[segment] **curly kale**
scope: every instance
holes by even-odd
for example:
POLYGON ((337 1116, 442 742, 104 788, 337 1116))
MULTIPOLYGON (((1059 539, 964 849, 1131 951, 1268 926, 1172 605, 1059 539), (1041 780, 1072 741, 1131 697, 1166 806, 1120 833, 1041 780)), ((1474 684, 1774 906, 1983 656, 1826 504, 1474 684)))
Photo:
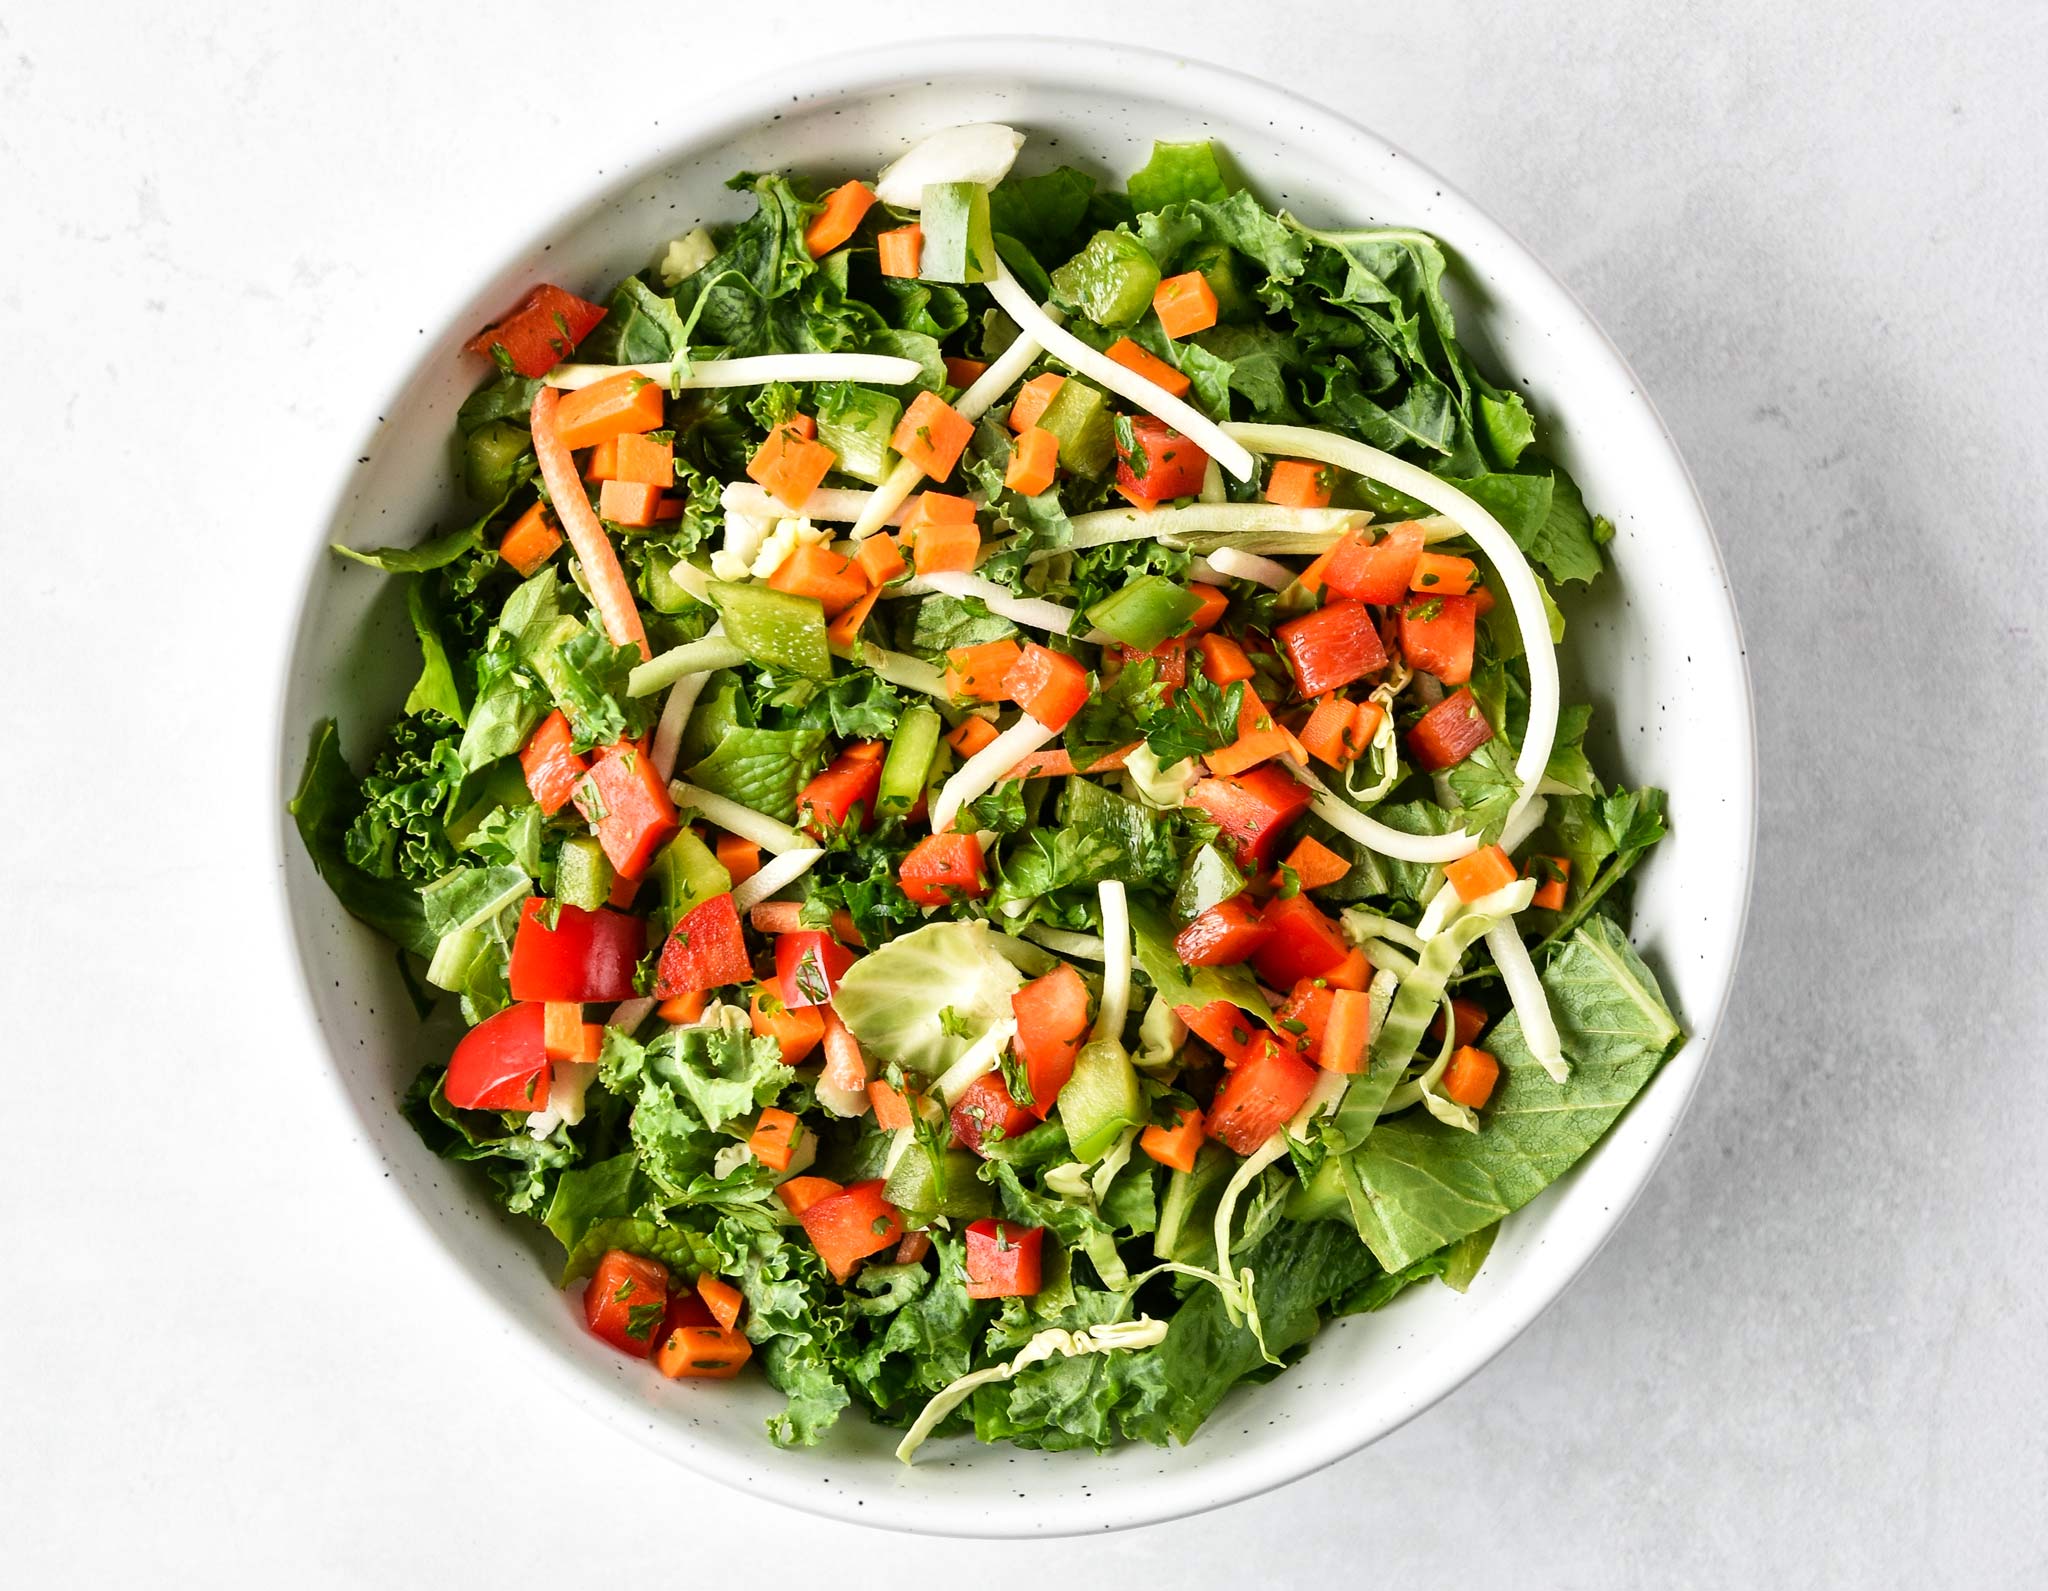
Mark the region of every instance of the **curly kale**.
POLYGON ((448 871, 457 859, 444 827, 464 774, 457 751, 462 731, 452 720, 430 710, 399 718, 360 787, 365 807, 346 831, 346 857, 351 864, 379 878, 398 878, 424 885, 448 871))

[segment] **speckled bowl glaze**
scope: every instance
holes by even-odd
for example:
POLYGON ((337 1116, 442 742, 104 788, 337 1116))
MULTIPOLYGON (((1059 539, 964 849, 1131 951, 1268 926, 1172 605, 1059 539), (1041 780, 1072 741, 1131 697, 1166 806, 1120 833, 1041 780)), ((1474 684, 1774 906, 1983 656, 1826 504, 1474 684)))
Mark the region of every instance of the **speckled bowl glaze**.
POLYGON ((1142 162, 1152 139, 1216 138, 1264 198, 1321 225, 1397 222, 1434 231, 1453 254, 1461 332, 1482 358, 1522 384, 1544 426, 1544 441, 1615 524, 1614 575, 1570 609, 1566 697, 1598 704, 1602 766, 1669 789, 1674 833, 1640 872, 1635 935, 1693 1037, 1583 1165, 1510 1222, 1470 1294, 1420 1287, 1383 1313, 1338 1322, 1281 1378, 1233 1393, 1189 1447, 1048 1455, 957 1440, 929 1445, 914 1469, 893 1460, 894 1435, 850 1413, 818 1448, 779 1452, 762 1433, 777 1396, 761 1381, 671 1383, 587 1335, 572 1300, 551 1288, 543 1241, 495 1214, 480 1188, 423 1149, 395 1107, 418 1067, 452 1040, 444 1019, 423 1029, 400 986, 389 948, 340 912, 285 823, 280 830, 287 925, 301 955, 317 1038, 306 1063, 330 1066, 354 1123, 406 1207, 477 1291, 477 1329, 510 1328, 568 1396, 702 1475, 823 1515, 908 1530, 974 1536, 1087 1532, 1153 1522, 1246 1498, 1352 1454, 1433 1404, 1497 1354, 1584 1268, 1645 1184, 1679 1124, 1704 1064, 1730 987, 1747 899, 1755 806, 1750 694, 1739 633, 1717 547, 1678 452, 1627 365, 1569 293, 1501 227, 1393 145, 1335 112, 1215 67, 1122 48, 1052 40, 984 39, 893 49, 799 67, 722 101, 662 118, 596 197, 544 207, 546 226, 447 313, 350 461, 327 521, 304 528, 312 563, 285 677, 279 738, 280 809, 295 780, 313 722, 336 715, 358 759, 380 714, 395 710, 417 665, 392 583, 325 553, 330 540, 366 546, 411 538, 458 516, 447 440, 457 405, 481 374, 461 340, 543 278, 591 292, 646 264, 664 240, 699 223, 737 220, 748 201, 721 186, 738 169, 801 169, 824 176, 869 175, 916 135, 969 120, 1000 119, 1029 133, 1022 170, 1068 161, 1119 178, 1142 162))

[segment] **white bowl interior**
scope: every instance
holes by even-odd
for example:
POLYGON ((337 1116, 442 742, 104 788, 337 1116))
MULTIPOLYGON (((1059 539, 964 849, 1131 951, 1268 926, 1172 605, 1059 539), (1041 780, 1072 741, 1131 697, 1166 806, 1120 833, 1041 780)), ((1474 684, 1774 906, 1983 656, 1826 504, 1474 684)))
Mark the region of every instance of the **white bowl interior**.
MULTIPOLYGON (((455 408, 481 375, 460 341, 537 279, 594 292, 648 261, 667 238, 700 223, 736 220, 750 201, 721 185, 741 168, 870 174, 910 137, 957 122, 998 118, 1028 131, 1027 170, 1063 161, 1119 177, 1142 162, 1151 139, 1213 138, 1226 145, 1262 197, 1313 222, 1399 221, 1435 231, 1455 255, 1462 335, 1521 384, 1544 423, 1541 438, 1616 525, 1613 578, 1571 604, 1566 678, 1587 680, 1604 729, 1603 769, 1670 790, 1673 834, 1640 872, 1634 932, 1693 1037, 1584 1165, 1510 1222, 1469 1296, 1425 1285, 1382 1313, 1336 1323, 1275 1383, 1234 1393, 1188 1448, 1047 1455, 957 1441, 931 1445, 913 1470, 893 1461, 894 1435, 851 1413, 818 1449, 780 1452, 766 1443, 762 1422, 780 1401, 762 1382, 670 1383, 586 1335, 570 1299, 550 1287, 543 1241, 496 1214, 462 1169, 428 1154, 395 1109, 418 1066, 449 1043, 449 1028, 421 1029, 395 975, 390 949, 340 911, 286 828, 284 850, 289 914, 332 1065, 376 1153, 448 1254, 539 1347, 573 1397, 696 1470, 749 1490, 843 1518, 952 1534, 1040 1533, 1112 1528, 1215 1506, 1296 1477, 1376 1439, 1442 1396, 1507 1344, 1592 1256, 1646 1180, 1689 1100, 1731 978, 1748 886, 1754 802, 1747 675, 1721 561, 1680 459, 1626 366, 1571 298, 1513 240, 1424 168, 1338 116, 1214 69, 1117 48, 987 40, 828 63, 727 106, 680 149, 673 143, 545 233, 453 313, 389 406, 318 542, 405 543, 459 517, 448 446, 455 408)), ((361 759, 380 716, 396 709, 417 663, 392 581, 322 553, 316 560, 285 688, 280 773, 289 790, 315 720, 338 716, 351 758, 361 759)))

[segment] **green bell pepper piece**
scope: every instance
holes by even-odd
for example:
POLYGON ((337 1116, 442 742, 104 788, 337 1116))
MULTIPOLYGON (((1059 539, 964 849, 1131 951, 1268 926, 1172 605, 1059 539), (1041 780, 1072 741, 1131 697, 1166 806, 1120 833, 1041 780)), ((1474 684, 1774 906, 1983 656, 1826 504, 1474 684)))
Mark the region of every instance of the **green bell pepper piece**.
POLYGON ((1201 605, 1200 598, 1161 575, 1146 574, 1088 608, 1087 616, 1091 623, 1123 644, 1139 651, 1150 651, 1185 631, 1201 605))
POLYGON ((715 581, 709 583, 709 593, 724 622, 726 638, 756 663, 784 668, 826 682, 832 678, 832 661, 822 604, 816 599, 778 591, 764 585, 746 585, 715 581))

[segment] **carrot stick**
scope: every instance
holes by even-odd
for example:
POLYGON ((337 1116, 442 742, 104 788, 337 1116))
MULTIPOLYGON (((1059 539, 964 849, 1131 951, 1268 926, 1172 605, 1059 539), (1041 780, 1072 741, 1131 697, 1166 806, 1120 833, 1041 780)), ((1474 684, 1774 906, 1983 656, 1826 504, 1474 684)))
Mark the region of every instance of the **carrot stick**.
POLYGON ((643 625, 629 585, 613 547, 587 497, 569 450, 561 444, 555 424, 561 394, 555 388, 544 388, 535 397, 530 418, 535 453, 556 514, 582 567, 607 633, 615 646, 636 645, 643 660, 651 656, 643 625))

